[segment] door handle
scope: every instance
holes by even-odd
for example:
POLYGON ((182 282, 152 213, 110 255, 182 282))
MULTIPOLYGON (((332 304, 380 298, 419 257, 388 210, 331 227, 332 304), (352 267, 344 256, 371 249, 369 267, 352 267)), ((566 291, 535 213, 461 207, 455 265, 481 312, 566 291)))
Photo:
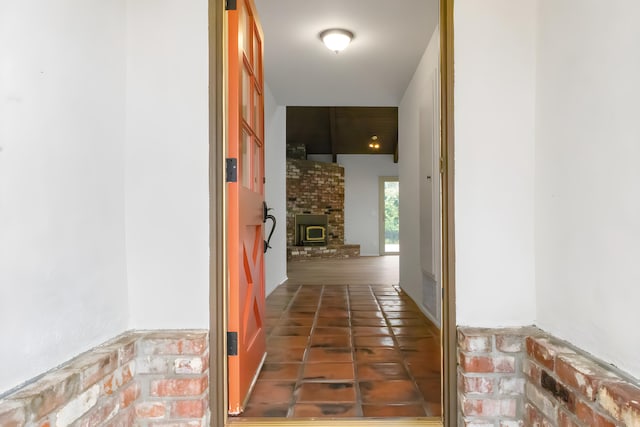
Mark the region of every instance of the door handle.
POLYGON ((276 217, 268 213, 274 208, 268 208, 266 202, 263 202, 263 223, 266 223, 267 219, 272 221, 272 226, 267 238, 264 242, 264 252, 265 254, 270 247, 270 241, 275 230, 276 226, 276 217))

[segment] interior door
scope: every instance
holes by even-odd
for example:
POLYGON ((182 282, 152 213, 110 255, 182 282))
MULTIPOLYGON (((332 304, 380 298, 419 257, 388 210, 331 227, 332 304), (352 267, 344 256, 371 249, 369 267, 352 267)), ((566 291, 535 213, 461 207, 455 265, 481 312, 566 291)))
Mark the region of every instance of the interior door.
POLYGON ((252 0, 237 0, 235 10, 227 10, 228 52, 227 135, 228 213, 227 229, 228 261, 228 382, 229 414, 241 414, 254 380, 264 360, 266 347, 264 324, 265 309, 263 208, 264 196, 264 179, 262 33, 252 0))

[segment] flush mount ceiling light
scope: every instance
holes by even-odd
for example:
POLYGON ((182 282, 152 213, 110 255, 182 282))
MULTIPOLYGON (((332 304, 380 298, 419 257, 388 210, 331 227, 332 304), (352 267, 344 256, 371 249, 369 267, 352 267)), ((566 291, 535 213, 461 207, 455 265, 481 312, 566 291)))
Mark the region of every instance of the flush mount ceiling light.
POLYGON ((353 33, 347 30, 341 29, 330 29, 320 32, 320 39, 324 42, 325 46, 336 53, 338 53, 346 48, 354 37, 353 33))
POLYGON ((375 149, 379 149, 380 148, 380 144, 378 141, 378 137, 375 135, 371 137, 371 141, 369 144, 369 148, 375 149))

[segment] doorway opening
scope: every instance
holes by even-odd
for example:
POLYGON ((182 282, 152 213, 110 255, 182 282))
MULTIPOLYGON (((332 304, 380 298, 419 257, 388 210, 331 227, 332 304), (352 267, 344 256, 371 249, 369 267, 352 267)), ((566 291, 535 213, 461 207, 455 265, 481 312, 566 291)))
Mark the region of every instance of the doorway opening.
POLYGON ((379 196, 380 204, 379 213, 380 229, 379 233, 380 239, 380 255, 396 255, 400 253, 400 217, 399 213, 400 199, 399 191, 400 187, 398 177, 379 177, 379 196))
MULTIPOLYGON (((225 348, 227 344, 225 335, 226 325, 225 317, 226 293, 225 287, 226 279, 225 267, 226 263, 224 240, 225 236, 224 201, 224 167, 225 153, 218 142, 224 139, 223 116, 223 61, 219 52, 224 52, 223 37, 224 21, 223 17, 224 1, 210 0, 210 21, 216 23, 211 28, 212 70, 212 84, 211 132, 212 138, 211 163, 215 166, 211 178, 211 210, 212 218, 211 239, 215 254, 212 258, 211 311, 211 333, 212 363, 211 393, 212 399, 211 412, 213 425, 229 425, 233 419, 227 417, 226 364, 225 348)), ((441 163, 443 172, 442 223, 443 242, 442 247, 443 259, 442 278, 445 291, 443 311, 443 330, 442 334, 444 361, 444 414, 448 425, 453 425, 455 418, 455 356, 453 343, 455 319, 453 311, 453 279, 453 176, 452 163, 446 163, 453 147, 452 60, 452 1, 442 0, 441 5, 441 34, 447 34, 440 41, 444 48, 441 54, 442 72, 443 97, 442 140, 443 146, 441 163)), ((438 419, 414 418, 397 420, 367 420, 299 420, 297 425, 443 425, 438 419)), ((281 425, 285 420, 275 418, 270 420, 242 421, 242 425, 281 425)), ((371 294, 380 306, 390 290, 377 290, 370 288, 371 294)))

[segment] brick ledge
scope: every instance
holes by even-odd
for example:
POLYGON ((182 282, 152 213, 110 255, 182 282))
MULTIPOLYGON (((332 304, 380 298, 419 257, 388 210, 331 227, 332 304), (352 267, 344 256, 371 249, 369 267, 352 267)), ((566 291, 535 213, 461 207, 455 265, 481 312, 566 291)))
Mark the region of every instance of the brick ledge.
POLYGON ((13 391, 0 400, 0 425, 8 427, 31 425, 42 427, 57 426, 101 426, 106 427, 135 425, 145 427, 153 423, 171 423, 177 420, 194 427, 204 427, 208 425, 208 330, 170 330, 142 331, 130 330, 82 354, 13 391))
POLYGON ((345 244, 343 245, 313 246, 287 246, 287 260, 292 261, 300 261, 319 258, 330 259, 356 258, 360 257, 360 244, 345 244))
POLYGON ((571 427, 614 426, 633 427, 640 426, 640 385, 637 380, 604 363, 582 350, 535 327, 492 329, 458 327, 458 370, 459 426, 567 426, 571 427))

